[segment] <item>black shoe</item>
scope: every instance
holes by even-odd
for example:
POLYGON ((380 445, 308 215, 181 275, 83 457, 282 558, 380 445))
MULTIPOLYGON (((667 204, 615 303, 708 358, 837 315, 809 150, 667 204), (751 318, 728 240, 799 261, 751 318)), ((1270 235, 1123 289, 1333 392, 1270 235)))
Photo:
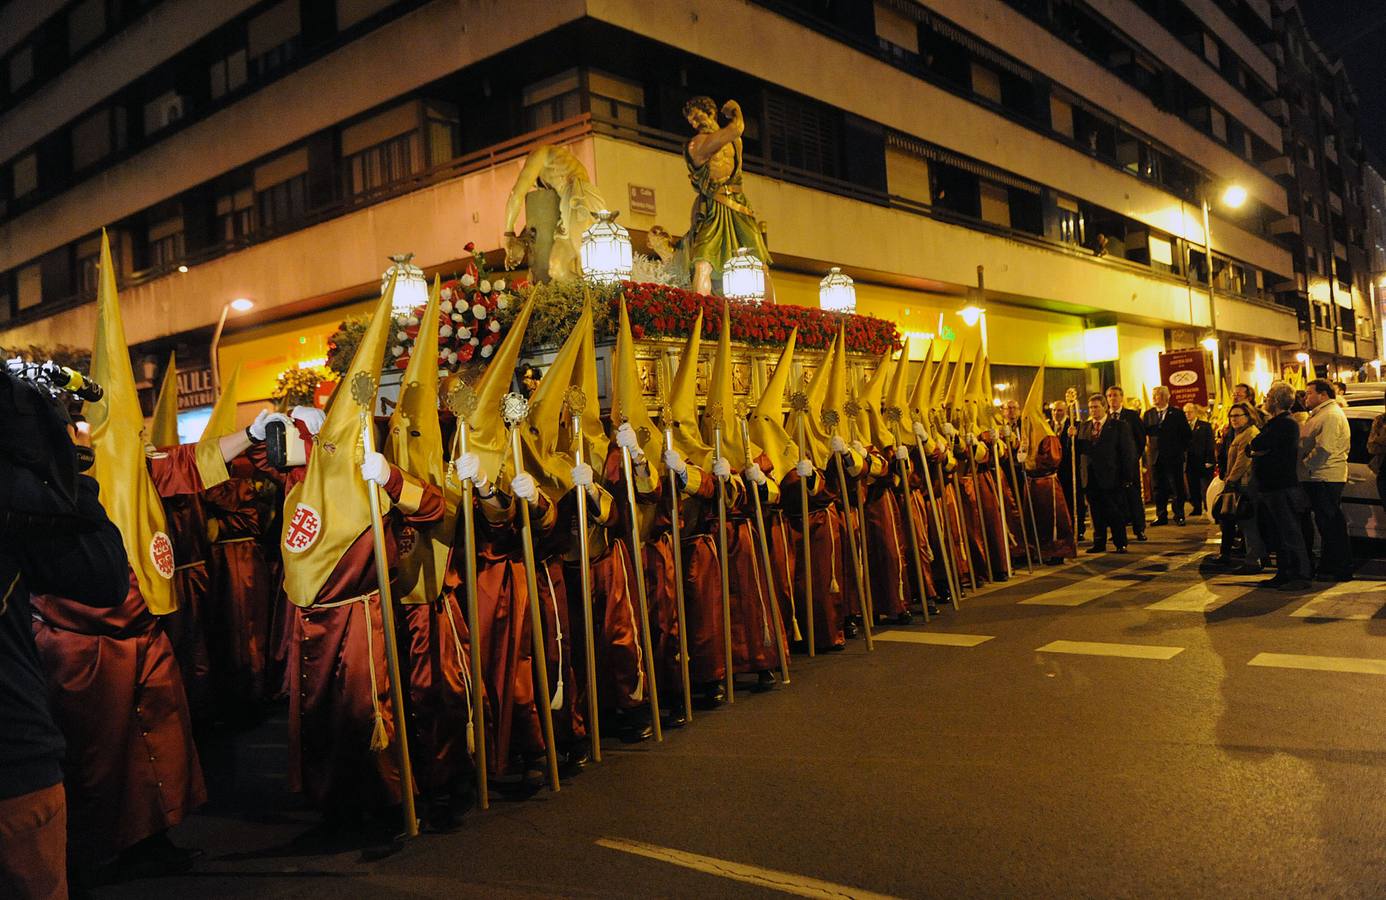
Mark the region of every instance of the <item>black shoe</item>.
POLYGON ((1044 560, 1044 564, 1048 566, 1061 566, 1064 562, 1064 558, 1060 556, 1054 556, 1044 560))
POLYGON ((1182 517, 1178 517, 1174 519, 1176 527, 1182 527, 1186 525, 1186 520, 1182 517))
POLYGON ((857 637, 859 633, 858 625, 850 618, 844 622, 844 634, 847 639, 853 639, 857 637))
POLYGON ((1269 588, 1279 588, 1281 585, 1293 580, 1300 580, 1287 577, 1280 574, 1277 574, 1271 578, 1262 580, 1259 584, 1260 587, 1269 588))
POLYGON ((1168 518, 1164 517, 1159 517, 1149 524, 1156 526, 1165 526, 1169 524, 1168 518))
POLYGON ((1275 589, 1286 592, 1295 592, 1306 591, 1312 589, 1312 583, 1306 579, 1291 579, 1278 584, 1275 589))
POLYGON ((1231 557, 1223 554, 1211 555, 1205 558, 1204 563, 1210 566, 1223 567, 1231 565, 1232 561, 1231 557))
POLYGON ((663 724, 665 728, 680 728, 689 723, 685 706, 681 699, 676 699, 668 714, 663 720, 663 724))
POLYGON ((845 650, 845 642, 843 643, 834 643, 825 648, 824 652, 840 652, 845 650))
POLYGON ((454 809, 450 795, 439 795, 428 799, 425 815, 425 827, 428 832, 441 834, 455 832, 461 826, 461 817, 454 809))
POLYGON ((567 776, 582 771, 592 760, 589 741, 584 740, 570 747, 564 758, 560 762, 560 775, 567 776))
POLYGON ((1148 538, 1145 532, 1142 531, 1135 534, 1135 539, 1139 542, 1147 542, 1148 538))
POLYGON ((1264 567, 1259 564, 1249 563, 1232 570, 1229 574, 1244 576, 1259 575, 1264 573, 1264 567))
POLYGON ((1107 552, 1105 544, 1094 544, 1085 551, 1087 554, 1098 554, 1107 552))
POLYGON ((891 623, 897 625, 910 625, 912 622, 912 614, 908 611, 904 611, 895 616, 891 623))
POLYGON ((719 706, 726 701, 726 692, 724 683, 719 680, 701 685, 700 698, 696 701, 700 709, 710 709, 719 706))
POLYGON ((1127 545, 1124 544, 1115 546, 1115 552, 1120 554, 1124 554, 1128 552, 1127 545))
POLYGON ((936 616, 940 613, 940 607, 930 602, 927 607, 927 611, 930 616, 936 616))
POLYGON ((757 693, 763 693, 774 689, 777 683, 777 679, 774 673, 769 670, 762 670, 757 673, 757 683, 751 687, 751 691, 757 693))
POLYGON ((626 743, 638 743, 651 739, 653 735, 653 727, 649 719, 648 709, 643 708, 638 710, 627 710, 620 715, 620 723, 618 729, 620 739, 626 743))

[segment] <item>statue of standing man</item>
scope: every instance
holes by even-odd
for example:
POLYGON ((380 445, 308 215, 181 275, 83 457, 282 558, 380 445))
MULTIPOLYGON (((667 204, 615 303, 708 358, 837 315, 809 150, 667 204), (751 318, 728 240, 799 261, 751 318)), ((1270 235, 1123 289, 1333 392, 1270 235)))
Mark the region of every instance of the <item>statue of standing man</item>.
POLYGON ((729 100, 720 108, 727 125, 717 126, 718 108, 708 96, 695 96, 684 105, 683 114, 697 134, 686 144, 684 155, 691 183, 698 195, 694 205, 690 230, 685 242, 693 271, 692 290, 704 294, 711 294, 713 271, 720 273, 738 248, 745 247, 766 267, 766 300, 774 303, 774 292, 769 273, 771 259, 763 233, 742 189, 742 136, 744 124, 741 108, 735 100, 729 100))
POLYGON ((592 184, 586 166, 564 146, 542 145, 529 152, 507 201, 505 212, 506 269, 517 268, 528 251, 532 281, 539 282, 581 275, 580 244, 582 234, 593 222, 593 212, 605 208, 604 202, 592 184), (522 235, 517 236, 514 230, 523 204, 526 226, 522 235))

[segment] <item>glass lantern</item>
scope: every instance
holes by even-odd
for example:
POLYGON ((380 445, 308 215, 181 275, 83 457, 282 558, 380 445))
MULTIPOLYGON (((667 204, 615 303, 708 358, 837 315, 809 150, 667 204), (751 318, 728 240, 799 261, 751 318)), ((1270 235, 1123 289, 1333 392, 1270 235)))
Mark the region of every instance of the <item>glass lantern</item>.
POLYGON ((742 247, 737 249, 733 255, 725 264, 722 274, 723 295, 730 299, 764 302, 765 297, 766 284, 764 264, 749 248, 742 247))
POLYGON ((827 275, 820 282, 820 308, 827 311, 854 313, 856 309, 856 297, 853 279, 849 276, 842 273, 840 267, 832 267, 827 275))
POLYGON ((422 269, 412 264, 413 254, 407 253, 389 257, 394 264, 382 274, 381 287, 382 297, 388 288, 391 276, 398 273, 392 302, 392 311, 397 314, 410 312, 427 304, 429 290, 422 269))
POLYGON ((633 270, 632 244, 627 230, 615 222, 618 212, 600 210, 594 213, 596 221, 582 235, 580 252, 582 269, 586 279, 598 284, 613 284, 630 278, 633 270))

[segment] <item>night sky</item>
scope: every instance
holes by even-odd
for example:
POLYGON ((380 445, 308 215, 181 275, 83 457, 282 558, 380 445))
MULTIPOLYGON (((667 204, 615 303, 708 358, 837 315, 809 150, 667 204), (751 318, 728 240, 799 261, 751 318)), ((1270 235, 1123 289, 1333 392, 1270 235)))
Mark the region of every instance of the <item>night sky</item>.
POLYGON ((1364 142, 1368 156, 1379 170, 1386 164, 1386 62, 1386 3, 1381 0, 1299 0, 1307 24, 1321 50, 1331 58, 1341 56, 1360 103, 1359 114, 1364 142))

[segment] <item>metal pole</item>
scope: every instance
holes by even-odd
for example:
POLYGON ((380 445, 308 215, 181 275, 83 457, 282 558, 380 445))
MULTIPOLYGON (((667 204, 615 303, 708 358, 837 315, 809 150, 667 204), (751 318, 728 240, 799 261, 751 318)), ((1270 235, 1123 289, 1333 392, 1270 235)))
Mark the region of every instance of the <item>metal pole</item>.
MULTIPOLYGON (((588 733, 592 759, 596 762, 601 762, 598 685, 595 658, 595 645, 590 573, 587 488, 583 487, 577 494, 577 508, 580 561, 578 565, 583 605, 586 677, 587 681, 588 733)), ((584 440, 581 428, 581 409, 585 407, 585 394, 579 403, 573 393, 582 389, 575 386, 568 389, 569 408, 572 413, 572 433, 575 439, 574 446, 575 462, 580 466, 584 461, 584 440)))
MULTIPOLYGON (((902 514, 905 518, 911 547, 911 552, 915 565, 915 580, 926 624, 931 619, 928 610, 929 603, 916 525, 912 514, 910 494, 910 473, 907 460, 903 458, 897 458, 898 468, 901 481, 902 501, 902 514)), ((894 432, 896 441, 896 447, 904 447, 900 429, 900 410, 896 407, 886 407, 881 411, 894 432)))
POLYGON ((630 537, 632 549, 632 566, 635 570, 642 642, 644 650, 649 704, 651 710, 653 734, 656 742, 663 742, 656 676, 656 670, 649 625, 648 603, 639 526, 639 516, 633 477, 633 466, 629 448, 622 446, 621 450, 627 497, 630 509, 630 537))
POLYGON ((219 399, 221 387, 219 365, 219 345, 230 308, 230 303, 223 305, 219 318, 212 337, 210 348, 210 366, 214 399, 219 399))
MULTIPOLYGON (((544 632, 540 608, 533 545, 533 533, 528 501, 516 499, 520 507, 522 526, 522 547, 525 566, 532 634, 533 655, 541 688, 535 692, 534 702, 539 712, 546 745, 551 789, 555 792, 561 790, 549 692, 544 632)), ((521 416, 511 423, 510 434, 515 475, 523 473, 519 429, 513 426, 525 417, 521 416)))
MULTIPOLYGON (((677 476, 672 469, 665 468, 670 486, 670 509, 672 554, 674 566, 676 609, 678 619, 680 660, 685 720, 691 723, 693 719, 690 665, 687 638, 686 615, 686 603, 683 568, 681 532, 679 515, 680 493, 677 476)), ((662 420, 665 424, 665 444, 667 450, 673 450, 672 414, 666 406, 662 420)))
MULTIPOLYGON (((853 501, 854 491, 849 494, 844 465, 840 454, 833 454, 842 502, 849 552, 852 559, 852 569, 862 607, 864 636, 868 651, 874 651, 872 627, 874 612, 869 583, 864 576, 863 562, 858 553, 864 553, 866 544, 864 532, 860 545, 857 540, 856 527, 864 527, 864 517, 854 524, 853 516, 858 507, 853 501)), ((830 434, 836 436, 839 418, 836 410, 824 410, 822 416, 823 425, 830 434)))
POLYGON ((940 554, 942 558, 951 596, 951 604, 956 611, 959 607, 959 596, 961 592, 961 583, 951 553, 951 540, 937 506, 941 498, 935 497, 926 444, 920 443, 921 468, 924 476, 927 502, 934 524, 940 554))
MULTIPOLYGON (((725 659, 724 688, 727 703, 734 703, 733 649, 731 636, 728 549, 726 505, 726 490, 727 482, 718 477, 718 528, 719 560, 721 579, 721 597, 723 617, 723 634, 725 659)), ((722 462, 722 438, 721 413, 719 408, 714 418, 715 461, 722 462)))
MULTIPOLYGON (((863 617, 864 623, 868 618, 874 626, 874 598, 871 587, 871 574, 868 547, 869 541, 865 519, 865 497, 859 493, 856 498, 856 506, 862 540, 859 548, 860 556, 859 562, 862 580, 866 586, 863 604, 863 617)), ((851 439, 857 442, 857 414, 860 409, 855 400, 848 400, 844 405, 851 439)), ((869 453, 864 453, 862 480, 864 484, 869 475, 870 459, 869 453)))
MULTIPOLYGON (((1017 511, 1020 519, 1026 562, 1027 574, 1033 574, 1033 558, 1030 550, 1029 539, 1030 530, 1026 523, 1023 493, 1023 487, 1016 474, 1015 458, 1013 449, 1008 444, 1006 448, 1008 464, 1010 469, 1010 481, 1017 504, 1017 511)), ((998 457, 997 464, 998 473, 1000 470, 1000 460, 998 457)), ((1002 497, 1004 514, 1004 491, 1002 497)))
MULTIPOLYGON (((802 562, 804 569, 804 594, 806 602, 806 640, 809 658, 815 657, 816 635, 814 601, 812 577, 812 554, 810 544, 810 531, 808 485, 805 479, 799 478, 799 488, 802 526, 801 537, 802 562)), ((806 414, 806 406, 798 418, 798 435, 801 461, 806 459, 804 418, 806 414)))
MULTIPOLYGON (((484 689, 480 650, 479 606, 477 592, 477 560, 473 503, 473 481, 469 478, 462 481, 462 505, 464 524, 464 563, 467 616, 472 631, 470 653, 472 727, 474 747, 473 753, 479 805, 482 810, 489 809, 489 802, 485 738, 484 689)), ((457 415, 456 456, 468 452, 468 420, 461 410, 455 408, 453 412, 457 415)), ((475 405, 475 394, 471 402, 475 405)))
MULTIPOLYGON (((790 684, 784 625, 775 591, 773 575, 771 567, 772 563, 762 509, 759 487, 753 483, 747 486, 752 495, 756 527, 765 573, 765 579, 768 593, 767 597, 775 629, 776 650, 781 670, 782 681, 786 684, 790 684)), ((749 451, 750 445, 748 425, 744 415, 738 415, 743 445, 743 457, 748 467, 752 464, 749 451)))
MULTIPOLYGON (((389 691, 395 718, 396 749, 400 771, 402 808, 406 837, 416 837, 419 832, 414 795, 414 782, 407 733, 408 727, 394 617, 394 607, 390 585, 390 571, 378 485, 371 483, 366 485, 369 499, 375 567, 378 585, 378 603, 381 614, 390 687, 389 691)), ((375 380, 364 373, 357 376, 353 385, 353 397, 363 405, 359 416, 364 453, 374 453, 374 438, 370 407, 375 397, 375 380)), ((365 607, 365 627, 371 629, 369 602, 365 607)))

